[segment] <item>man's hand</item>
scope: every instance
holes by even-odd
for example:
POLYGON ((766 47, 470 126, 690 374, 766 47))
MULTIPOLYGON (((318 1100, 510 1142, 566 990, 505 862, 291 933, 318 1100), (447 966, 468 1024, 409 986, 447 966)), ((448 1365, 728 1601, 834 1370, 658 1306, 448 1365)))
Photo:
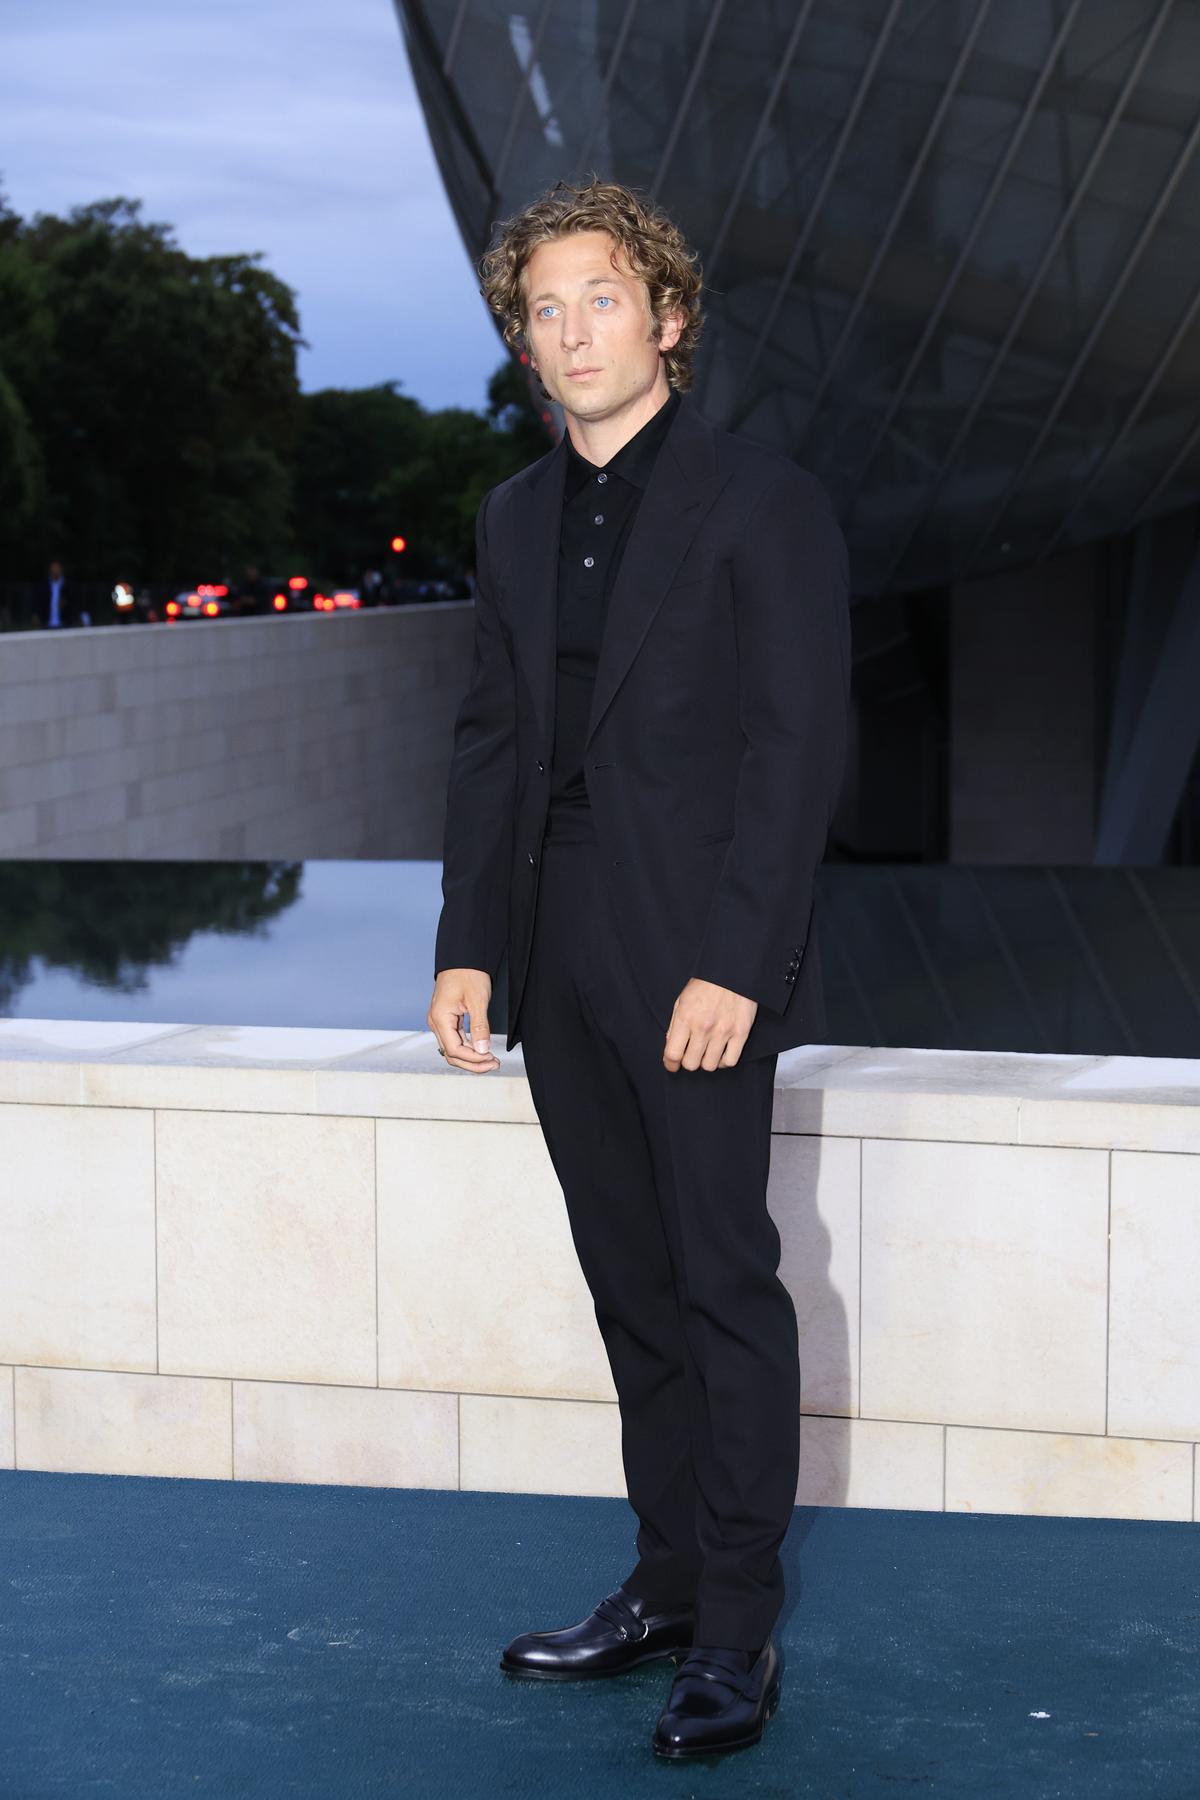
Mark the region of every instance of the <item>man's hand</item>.
POLYGON ((473 1073, 485 1073, 500 1066, 498 1057, 491 1053, 487 1011, 491 995, 491 976, 485 971, 467 968, 441 970, 436 977, 434 992, 427 1015, 427 1025, 435 1034, 449 1064, 473 1073), (471 1025, 470 1039, 463 1034, 461 1021, 469 1014, 471 1025))
POLYGON ((691 978, 676 999, 665 1043, 663 1061, 669 1070, 702 1068, 709 1071, 736 1065, 758 1009, 758 1002, 726 988, 699 978, 691 978))

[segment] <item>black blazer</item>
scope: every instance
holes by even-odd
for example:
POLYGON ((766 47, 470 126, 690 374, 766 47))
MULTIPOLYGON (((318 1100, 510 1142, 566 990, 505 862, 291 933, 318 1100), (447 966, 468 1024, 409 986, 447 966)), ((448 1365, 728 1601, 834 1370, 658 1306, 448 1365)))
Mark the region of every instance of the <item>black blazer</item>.
MULTIPOLYGON (((59 607, 60 628, 78 626, 79 620, 72 584, 68 578, 64 577, 60 588, 59 607)), ((43 626, 49 628, 51 608, 51 586, 48 578, 42 578, 34 585, 34 607, 35 615, 43 626)))
MULTIPOLYGON (((643 495, 611 592, 585 749, 584 773, 605 871, 636 979, 665 1036, 675 998, 692 975, 718 983, 759 1002, 743 1058, 821 1040, 825 1025, 813 903, 814 882, 844 773, 850 676, 848 551, 826 490, 814 475, 779 453, 712 425, 684 393, 643 495)), ((553 728, 558 553, 566 437, 554 449, 486 494, 477 514, 474 654, 468 690, 457 714, 447 798, 435 970, 473 966, 493 976, 508 956, 507 1047, 516 1046, 548 799, 553 728)))

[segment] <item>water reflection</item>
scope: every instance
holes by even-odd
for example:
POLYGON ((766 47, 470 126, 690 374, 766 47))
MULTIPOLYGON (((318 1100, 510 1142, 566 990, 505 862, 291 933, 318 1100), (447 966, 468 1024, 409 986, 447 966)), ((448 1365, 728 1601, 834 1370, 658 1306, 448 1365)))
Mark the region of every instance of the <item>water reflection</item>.
MULTIPOLYGON (((441 871, 438 861, 178 862, 27 862, 0 863, 0 1016, 190 1024, 341 1026, 383 1030, 423 1030, 431 990, 441 871)), ((1200 1057, 1200 869, 1032 868, 831 864, 820 870, 822 960, 831 1043, 1090 1054, 1200 1057)), ((492 1025, 502 1035, 508 971, 498 970, 492 1025)))
POLYGON ((192 861, 0 862, 0 1015, 165 1023, 357 1026, 422 1030, 429 999, 440 884, 438 861, 335 861, 225 863, 192 861))
POLYGON ((151 971, 176 965, 188 945, 202 932, 266 937, 266 925, 297 900, 303 865, 298 863, 0 862, 0 917, 3 921, 3 941, 0 945, 0 1009, 8 1016, 22 1016, 18 997, 38 980, 38 970, 68 972, 82 986, 133 996, 149 993, 151 971))

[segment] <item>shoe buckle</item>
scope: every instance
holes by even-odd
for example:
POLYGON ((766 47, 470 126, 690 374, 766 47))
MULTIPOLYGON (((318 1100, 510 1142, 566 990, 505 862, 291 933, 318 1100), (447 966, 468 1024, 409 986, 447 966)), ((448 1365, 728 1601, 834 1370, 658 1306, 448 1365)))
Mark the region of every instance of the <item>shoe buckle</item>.
POLYGON ((640 1641, 649 1635, 649 1625, 645 1619, 635 1614, 616 1596, 610 1595, 601 1601, 596 1609, 597 1613, 614 1626, 623 1642, 640 1641))

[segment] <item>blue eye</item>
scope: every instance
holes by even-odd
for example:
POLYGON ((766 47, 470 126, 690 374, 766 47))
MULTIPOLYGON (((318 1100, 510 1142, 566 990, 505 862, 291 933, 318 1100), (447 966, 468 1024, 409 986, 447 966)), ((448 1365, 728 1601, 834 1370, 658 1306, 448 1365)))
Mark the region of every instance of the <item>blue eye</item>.
POLYGON ((603 300, 607 302, 611 297, 601 295, 596 298, 599 300, 603 300))

